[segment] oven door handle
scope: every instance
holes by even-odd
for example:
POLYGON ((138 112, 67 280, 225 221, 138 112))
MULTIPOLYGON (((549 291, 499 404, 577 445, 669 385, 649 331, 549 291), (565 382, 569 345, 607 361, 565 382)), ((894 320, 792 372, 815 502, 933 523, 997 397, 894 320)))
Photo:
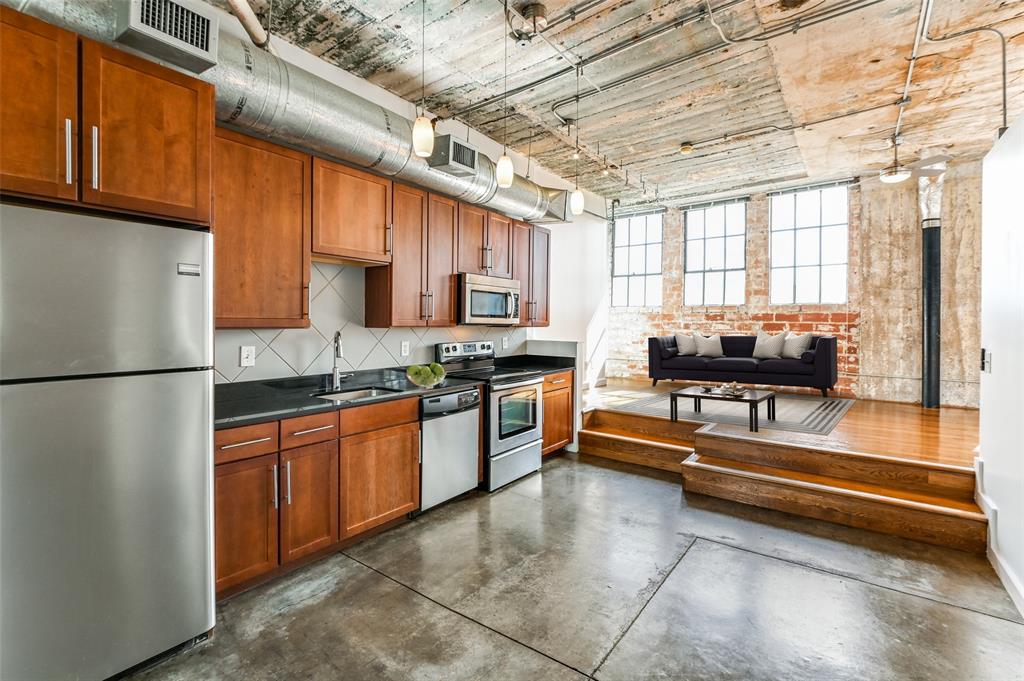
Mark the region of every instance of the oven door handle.
POLYGON ((539 439, 505 452, 503 452, 497 455, 489 457, 491 461, 496 461, 518 453, 527 449, 536 447, 539 443, 539 439))
POLYGON ((506 390, 533 385, 538 385, 543 383, 543 377, 537 377, 524 381, 515 383, 494 385, 492 388, 492 392, 502 392, 506 390))

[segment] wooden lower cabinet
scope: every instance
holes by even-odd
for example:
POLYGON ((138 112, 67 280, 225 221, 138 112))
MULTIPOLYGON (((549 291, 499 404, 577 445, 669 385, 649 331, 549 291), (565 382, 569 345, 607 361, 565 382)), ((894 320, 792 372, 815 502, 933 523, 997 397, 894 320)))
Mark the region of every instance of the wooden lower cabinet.
POLYGON ((420 503, 419 486, 420 425, 416 422, 341 438, 340 454, 341 538, 347 538, 356 535, 417 509, 420 503))
POLYGON ((245 460, 215 466, 215 521, 216 591, 221 592, 228 588, 257 577, 276 568, 278 564, 278 513, 275 480, 277 476, 278 455, 275 453, 245 460))
POLYGON ((338 465, 338 440, 333 440, 280 452, 280 555, 281 563, 286 563, 325 548, 338 541, 339 504, 338 465))
POLYGON ((542 454, 547 455, 564 447, 573 441, 574 419, 574 393, 571 371, 545 376, 543 402, 542 454))

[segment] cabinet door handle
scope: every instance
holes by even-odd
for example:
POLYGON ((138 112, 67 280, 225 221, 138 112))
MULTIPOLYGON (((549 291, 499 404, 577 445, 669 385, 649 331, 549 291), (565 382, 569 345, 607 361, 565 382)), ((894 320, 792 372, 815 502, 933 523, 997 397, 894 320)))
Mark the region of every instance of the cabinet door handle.
POLYGON ((289 460, 286 464, 286 500, 289 506, 292 504, 291 465, 292 462, 289 460))
POLYGON ((278 465, 274 464, 272 468, 273 484, 273 505, 275 509, 279 509, 279 492, 278 469, 278 465))
POLYGON ((70 118, 65 118, 65 166, 66 184, 70 185, 73 183, 72 152, 72 122, 70 118))
POLYGON ((226 450, 249 445, 256 444, 269 441, 273 438, 270 437, 261 438, 247 441, 220 446, 220 450, 226 450))
POLYGON ((99 128, 94 125, 91 129, 92 157, 91 161, 92 169, 92 187, 95 191, 99 189, 99 128))
POLYGON ((432 291, 428 291, 427 295, 429 302, 429 308, 428 319, 433 320, 435 315, 434 295, 432 291))
POLYGON ((491 246, 487 246, 487 269, 493 269, 493 249, 491 246))
POLYGON ((488 262, 487 255, 487 246, 481 246, 481 269, 486 270, 488 266, 487 263, 488 262))
POLYGON ((421 292, 421 319, 425 320, 428 318, 427 309, 428 292, 421 292))
POLYGON ((291 433, 291 436, 301 436, 313 433, 331 429, 335 427, 333 424, 323 426, 309 429, 298 431, 291 433))
POLYGON ((565 383, 567 379, 562 378, 564 379, 559 379, 551 381, 550 382, 552 385, 565 383))
POLYGON ((386 227, 386 253, 391 255, 393 250, 393 224, 389 223, 386 227))

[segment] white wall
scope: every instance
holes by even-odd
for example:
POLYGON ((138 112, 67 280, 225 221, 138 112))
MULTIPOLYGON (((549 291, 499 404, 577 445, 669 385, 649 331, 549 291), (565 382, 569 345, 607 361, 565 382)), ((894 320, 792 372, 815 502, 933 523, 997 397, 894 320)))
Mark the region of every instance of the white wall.
POLYGON ((1020 612, 1024 612, 1024 451, 1020 437, 1021 420, 1024 410, 1021 395, 1024 378, 1024 219, 1020 207, 1021 182, 1024 177, 1024 117, 1014 123, 984 159, 982 181, 982 346, 993 354, 991 371, 981 373, 979 484, 979 502, 989 515, 989 556, 1020 612))

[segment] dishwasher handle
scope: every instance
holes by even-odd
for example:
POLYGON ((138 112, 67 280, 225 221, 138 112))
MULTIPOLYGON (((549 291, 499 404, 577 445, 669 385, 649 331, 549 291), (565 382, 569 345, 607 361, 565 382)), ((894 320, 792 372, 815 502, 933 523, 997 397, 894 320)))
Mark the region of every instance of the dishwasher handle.
POLYGON ((422 417, 422 421, 427 421, 464 412, 474 410, 480 410, 480 402, 473 403, 474 404, 459 408, 433 413, 424 413, 422 417))

